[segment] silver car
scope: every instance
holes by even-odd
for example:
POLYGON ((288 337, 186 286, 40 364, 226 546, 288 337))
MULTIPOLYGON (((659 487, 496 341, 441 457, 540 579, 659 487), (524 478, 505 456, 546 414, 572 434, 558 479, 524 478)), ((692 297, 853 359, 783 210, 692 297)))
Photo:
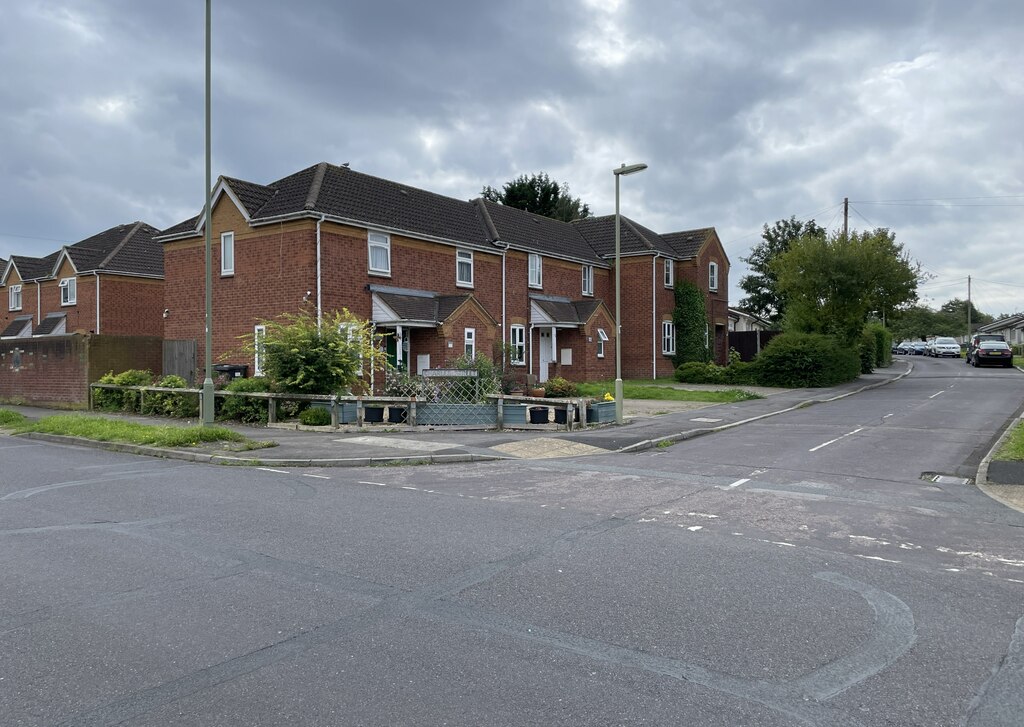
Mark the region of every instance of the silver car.
POLYGON ((931 345, 931 355, 938 357, 952 357, 959 358, 961 354, 961 349, 959 344, 954 338, 948 337, 937 337, 931 345))

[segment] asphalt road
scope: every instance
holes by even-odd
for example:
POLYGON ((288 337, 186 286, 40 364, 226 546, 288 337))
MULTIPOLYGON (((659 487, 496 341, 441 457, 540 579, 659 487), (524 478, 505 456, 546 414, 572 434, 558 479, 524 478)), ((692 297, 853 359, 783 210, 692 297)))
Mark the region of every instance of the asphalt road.
POLYGON ((1024 516, 993 502, 966 482, 991 440, 1024 399, 1019 371, 973 370, 954 360, 916 359, 914 374, 887 387, 638 455, 426 467, 276 471, 177 463, 6 438, 0 444, 0 725, 821 725, 1022 725, 1024 698, 1024 516))

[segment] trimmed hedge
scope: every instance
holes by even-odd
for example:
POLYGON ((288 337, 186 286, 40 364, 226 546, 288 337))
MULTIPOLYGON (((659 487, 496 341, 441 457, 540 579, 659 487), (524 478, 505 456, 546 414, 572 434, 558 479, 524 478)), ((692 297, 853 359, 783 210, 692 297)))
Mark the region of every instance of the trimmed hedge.
MULTIPOLYGON (((96 409, 111 411, 139 412, 139 392, 104 389, 93 389, 93 404, 96 409)), ((101 377, 98 383, 111 384, 122 386, 148 386, 153 384, 153 374, 147 370, 127 370, 116 375, 111 371, 101 377)))
POLYGON ((795 388, 808 387, 825 387, 856 379, 862 369, 857 351, 841 347, 834 338, 819 334, 810 334, 787 332, 774 337, 761 352, 756 361, 757 377, 760 385, 795 388))
MULTIPOLYGON (((266 424, 268 420, 268 405, 266 399, 243 397, 225 397, 218 413, 218 418, 235 420, 245 423, 251 423, 266 424)), ((225 391, 236 392, 270 392, 270 383, 268 379, 260 377, 236 378, 225 387, 225 391)))
POLYGON ((869 323, 864 330, 874 337, 875 343, 875 367, 886 367, 892 364, 892 347, 893 337, 891 332, 879 323, 869 323))
POLYGON ((301 424, 308 426, 323 426, 331 424, 331 414, 329 410, 323 407, 311 407, 300 412, 299 419, 301 424))
MULTIPOLYGON (((193 393, 151 392, 145 396, 142 408, 142 413, 181 418, 196 418, 199 413, 199 397, 193 393)), ((188 383, 184 378, 174 375, 168 375, 155 384, 160 387, 173 388, 188 388, 188 383)))

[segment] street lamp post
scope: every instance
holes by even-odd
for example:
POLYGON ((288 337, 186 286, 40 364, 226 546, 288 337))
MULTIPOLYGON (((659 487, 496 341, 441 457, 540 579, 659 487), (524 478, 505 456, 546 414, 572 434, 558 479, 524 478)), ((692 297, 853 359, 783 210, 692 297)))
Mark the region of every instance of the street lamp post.
POLYGON ((211 205, 211 68, 211 0, 206 0, 206 30, 205 47, 206 55, 205 78, 205 187, 204 224, 205 238, 204 242, 205 264, 205 374, 202 392, 202 425, 207 426, 214 424, 214 386, 212 378, 212 278, 211 205))
POLYGON ((623 389, 621 359, 621 339, 622 335, 621 318, 621 265, 620 242, 620 189, 619 178, 624 175, 632 174, 646 169, 647 165, 643 163, 628 165, 624 163, 618 168, 612 170, 615 177, 615 314, 616 334, 615 347, 616 357, 615 366, 616 370, 615 389, 615 415, 617 424, 623 424, 623 389))

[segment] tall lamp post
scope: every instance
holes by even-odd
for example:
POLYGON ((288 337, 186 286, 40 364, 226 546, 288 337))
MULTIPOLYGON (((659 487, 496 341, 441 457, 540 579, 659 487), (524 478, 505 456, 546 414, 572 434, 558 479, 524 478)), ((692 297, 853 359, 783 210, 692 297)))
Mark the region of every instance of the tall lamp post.
POLYGON ((615 177, 615 313, 616 335, 615 346, 616 358, 615 365, 616 369, 615 390, 615 417, 618 424, 623 424, 623 391, 621 355, 621 273, 620 236, 620 187, 619 180, 621 176, 640 172, 648 167, 643 163, 628 165, 624 163, 618 168, 612 170, 615 177))
POLYGON ((205 203, 204 209, 205 247, 205 374, 202 392, 202 425, 207 426, 214 424, 214 386, 212 378, 212 332, 211 328, 212 306, 211 197, 211 65, 211 0, 206 0, 206 32, 205 45, 206 56, 205 79, 205 187, 204 191, 205 203))

